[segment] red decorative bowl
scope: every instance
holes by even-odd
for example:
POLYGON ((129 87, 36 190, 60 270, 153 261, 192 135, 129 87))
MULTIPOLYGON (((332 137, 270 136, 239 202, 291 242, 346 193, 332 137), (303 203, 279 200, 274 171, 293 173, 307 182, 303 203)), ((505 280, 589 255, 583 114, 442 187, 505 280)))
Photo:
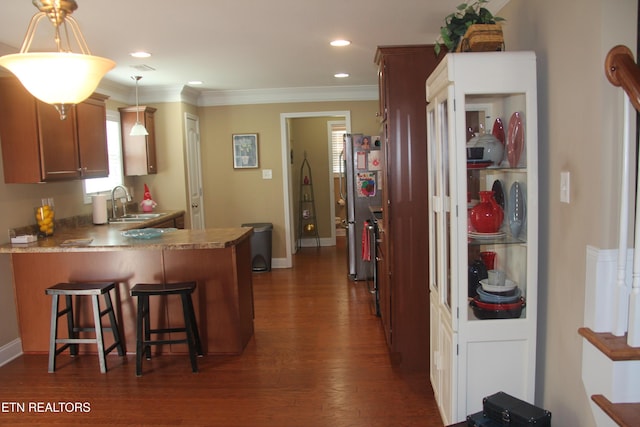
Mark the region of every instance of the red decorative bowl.
POLYGON ((514 303, 502 304, 497 304, 480 301, 478 297, 476 297, 469 303, 476 317, 480 319, 512 319, 521 317, 522 310, 526 305, 525 301, 522 296, 519 301, 514 303))

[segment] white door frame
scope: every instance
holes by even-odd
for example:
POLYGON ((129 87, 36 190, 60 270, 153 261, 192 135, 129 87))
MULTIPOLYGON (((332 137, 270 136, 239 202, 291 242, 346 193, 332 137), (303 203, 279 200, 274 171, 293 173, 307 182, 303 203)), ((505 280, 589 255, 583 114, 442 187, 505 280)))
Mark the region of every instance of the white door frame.
POLYGON ((291 181, 291 153, 289 132, 287 120, 293 118, 333 117, 343 117, 346 125, 347 132, 351 133, 351 115, 349 110, 343 111, 328 111, 312 112, 282 113, 280 114, 282 158, 283 170, 283 196, 284 210, 285 238, 285 245, 286 253, 283 268, 292 268, 292 255, 295 244, 296 237, 293 231, 294 227, 293 220, 293 203, 292 192, 293 184, 291 181))
POLYGON ((204 229, 206 225, 203 194, 203 185, 201 167, 201 154, 199 127, 199 116, 184 112, 184 118, 185 140, 187 171, 187 202, 190 220, 190 225, 192 229, 204 229), (197 130, 197 150, 196 158, 192 159, 189 153, 191 152, 189 145, 189 128, 188 124, 190 120, 195 122, 195 126, 197 130), (192 177, 197 181, 199 197, 198 205, 200 222, 195 224, 193 212, 193 202, 192 197, 193 189, 191 188, 192 177), (191 162, 197 162, 193 165, 191 162))
POLYGON ((330 215, 332 222, 331 232, 329 244, 331 246, 336 246, 336 228, 335 223, 336 211, 335 188, 334 182, 335 178, 333 168, 333 141, 332 128, 337 124, 344 124, 346 129, 346 120, 340 119, 342 120, 331 120, 327 121, 328 148, 329 164, 329 180, 330 202, 330 215))

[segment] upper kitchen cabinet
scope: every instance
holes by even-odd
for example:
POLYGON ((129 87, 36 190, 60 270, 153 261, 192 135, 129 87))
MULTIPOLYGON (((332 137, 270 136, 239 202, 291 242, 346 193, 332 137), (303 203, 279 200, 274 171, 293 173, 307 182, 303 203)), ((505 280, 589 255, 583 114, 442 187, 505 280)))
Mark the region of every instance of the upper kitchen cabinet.
POLYGON ((94 94, 84 102, 70 108, 66 120, 61 120, 57 110, 51 105, 43 103, 28 93, 17 79, 3 76, 0 80, 0 131, 5 183, 32 183, 91 178, 108 176, 108 157, 107 148, 105 95, 94 94))
POLYGON ((157 109, 148 106, 128 107, 119 108, 121 119, 122 137, 124 172, 125 176, 135 176, 153 174, 157 174, 154 115, 157 109), (130 132, 132 128, 136 123, 138 117, 149 133, 147 136, 131 136, 130 132))
POLYGON ((379 47, 374 60, 378 66, 380 106, 381 141, 384 160, 382 223, 379 239, 380 260, 378 267, 378 282, 381 320, 393 360, 400 368, 427 372, 429 352, 429 297, 426 279, 428 272, 425 256, 428 250, 426 212, 429 206, 427 194, 427 174, 426 111, 424 96, 424 86, 427 76, 434 70, 440 59, 434 55, 433 45, 397 46, 379 47))
POLYGON ((430 327, 430 380, 445 425, 465 420, 467 415, 482 410, 482 399, 499 389, 529 402, 534 401, 538 296, 538 166, 536 58, 533 52, 448 53, 444 60, 429 77, 426 85, 430 207, 425 216, 429 224, 429 276, 431 322, 430 327))

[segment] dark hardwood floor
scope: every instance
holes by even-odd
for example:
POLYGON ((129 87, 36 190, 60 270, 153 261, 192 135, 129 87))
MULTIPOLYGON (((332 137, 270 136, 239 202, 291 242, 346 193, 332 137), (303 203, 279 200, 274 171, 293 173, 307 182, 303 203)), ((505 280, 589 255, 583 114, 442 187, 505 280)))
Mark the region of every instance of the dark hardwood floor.
POLYGON ((199 359, 200 373, 192 374, 187 356, 159 356, 143 363, 144 375, 138 379, 135 375, 135 357, 131 354, 123 358, 113 355, 108 356, 108 373, 100 374, 96 355, 82 355, 72 359, 66 353, 60 356, 56 373, 47 374, 47 355, 25 355, 0 368, 0 425, 54 425, 253 426, 442 426, 427 374, 420 375, 397 371, 391 365, 379 319, 373 315, 372 298, 363 282, 347 280, 344 241, 335 248, 304 248, 294 258, 294 268, 254 274, 255 334, 241 356, 206 356, 199 359))

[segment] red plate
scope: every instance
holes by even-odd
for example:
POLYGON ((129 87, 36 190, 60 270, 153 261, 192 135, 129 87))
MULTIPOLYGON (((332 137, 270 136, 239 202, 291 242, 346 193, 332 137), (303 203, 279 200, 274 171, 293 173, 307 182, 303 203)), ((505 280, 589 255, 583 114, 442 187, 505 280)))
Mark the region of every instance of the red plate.
POLYGON ((483 169, 488 167, 489 166, 493 165, 493 161, 467 161, 467 169, 483 169))
POLYGON ((489 303, 482 301, 477 295, 473 301, 475 305, 479 308, 486 310, 495 311, 508 311, 517 309, 523 307, 525 303, 524 297, 520 297, 518 301, 511 303, 505 303, 507 304, 499 303, 489 303))

